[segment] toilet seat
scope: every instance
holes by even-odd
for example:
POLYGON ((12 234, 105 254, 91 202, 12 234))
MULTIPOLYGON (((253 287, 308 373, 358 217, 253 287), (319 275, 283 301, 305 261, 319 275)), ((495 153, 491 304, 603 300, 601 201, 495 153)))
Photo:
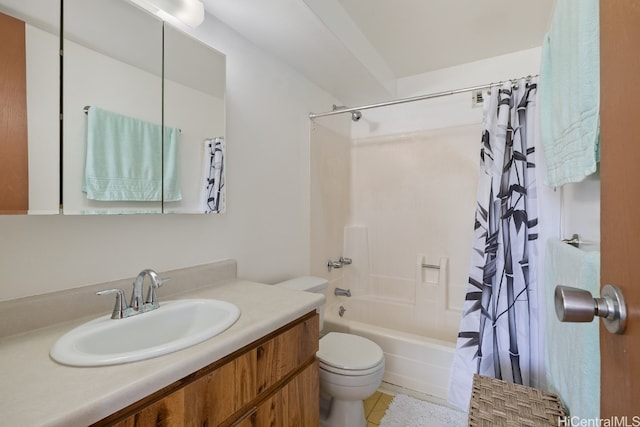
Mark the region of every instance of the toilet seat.
POLYGON ((317 353, 321 369, 343 375, 355 376, 366 375, 376 372, 384 367, 384 358, 382 349, 375 343, 368 339, 355 335, 336 332, 331 332, 320 339, 319 349, 317 353))

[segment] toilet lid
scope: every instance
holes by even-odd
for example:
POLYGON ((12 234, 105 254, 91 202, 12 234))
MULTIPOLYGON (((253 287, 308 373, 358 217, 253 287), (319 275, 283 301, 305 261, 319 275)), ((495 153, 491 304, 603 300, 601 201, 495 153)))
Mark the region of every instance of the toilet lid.
POLYGON ((323 364, 344 370, 365 370, 378 366, 383 360, 383 351, 377 344, 365 338, 355 335, 336 332, 330 332, 321 339, 319 345, 318 358, 323 364))

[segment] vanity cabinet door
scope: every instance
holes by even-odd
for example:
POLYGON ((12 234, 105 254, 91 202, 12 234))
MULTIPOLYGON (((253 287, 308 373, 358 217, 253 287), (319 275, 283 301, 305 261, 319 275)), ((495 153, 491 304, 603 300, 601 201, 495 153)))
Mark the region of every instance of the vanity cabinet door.
POLYGON ((184 397, 189 410, 185 414, 185 425, 200 425, 219 426, 256 398, 255 376, 255 349, 227 363, 221 367, 188 385, 184 389, 184 397))
POLYGON ((162 399, 145 407, 135 414, 119 422, 112 424, 103 424, 106 425, 111 425, 115 427, 131 427, 154 426, 160 427, 179 426, 184 425, 183 421, 185 418, 185 402, 183 390, 179 390, 162 399))
POLYGON ((312 317, 261 345, 257 347, 257 392, 260 393, 269 388, 315 355, 318 350, 318 340, 308 339, 313 336, 318 337, 319 331, 319 323, 316 317, 312 317))
POLYGON ((319 416, 319 373, 317 360, 319 319, 316 312, 306 315, 269 335, 145 398, 95 424, 122 427, 174 426, 317 426, 319 416))
POLYGON ((319 393, 318 362, 314 361, 280 390, 260 404, 254 411, 234 425, 240 427, 256 427, 277 426, 286 427, 319 426, 319 393))

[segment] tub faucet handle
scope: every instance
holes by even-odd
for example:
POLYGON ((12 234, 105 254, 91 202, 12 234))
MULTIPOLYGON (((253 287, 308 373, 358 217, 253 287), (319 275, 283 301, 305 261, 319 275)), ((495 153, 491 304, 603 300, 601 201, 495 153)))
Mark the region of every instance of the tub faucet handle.
POLYGON ((343 268, 342 267, 342 262, 329 260, 327 264, 327 267, 329 272, 333 269, 343 268))
POLYGON ((339 262, 344 265, 348 265, 352 264, 352 258, 340 257, 339 262))

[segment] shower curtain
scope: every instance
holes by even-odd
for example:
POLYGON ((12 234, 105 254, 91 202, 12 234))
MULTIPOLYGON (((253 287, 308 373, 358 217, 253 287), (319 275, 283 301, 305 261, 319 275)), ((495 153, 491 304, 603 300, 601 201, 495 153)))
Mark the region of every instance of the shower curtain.
POLYGON ((484 95, 483 126, 480 155, 480 172, 469 280, 457 342, 449 390, 449 401, 466 411, 470 401, 473 373, 531 386, 532 371, 536 371, 539 357, 537 330, 537 295, 535 267, 537 248, 537 206, 535 182, 535 160, 537 121, 536 103, 537 79, 523 80, 493 88, 484 95))

